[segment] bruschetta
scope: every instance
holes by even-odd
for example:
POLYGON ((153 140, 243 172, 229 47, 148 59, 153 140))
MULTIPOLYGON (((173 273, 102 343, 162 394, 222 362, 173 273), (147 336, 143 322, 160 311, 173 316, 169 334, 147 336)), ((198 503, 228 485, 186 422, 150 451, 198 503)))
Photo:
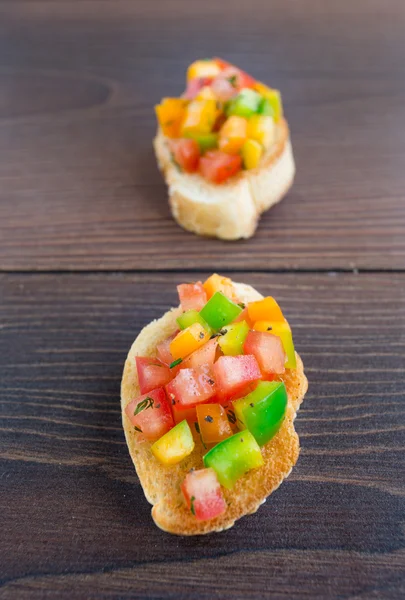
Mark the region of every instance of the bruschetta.
POLYGON ((170 533, 182 535, 204 534, 230 528, 236 520, 255 511, 289 474, 299 456, 299 440, 294 428, 294 418, 308 388, 302 362, 295 350, 290 326, 275 299, 263 296, 251 287, 214 274, 204 282, 187 283, 178 286, 180 305, 144 327, 133 343, 124 366, 121 388, 121 402, 123 426, 128 447, 147 500, 153 505, 152 516, 157 526, 170 533))
POLYGON ((200 234, 228 240, 251 237, 255 232, 260 215, 282 199, 293 183, 295 167, 287 121, 284 117, 280 92, 251 77, 240 69, 218 58, 194 62, 188 69, 186 91, 179 98, 165 98, 155 107, 158 123, 154 146, 158 164, 164 175, 169 191, 169 202, 174 219, 185 229, 200 234))

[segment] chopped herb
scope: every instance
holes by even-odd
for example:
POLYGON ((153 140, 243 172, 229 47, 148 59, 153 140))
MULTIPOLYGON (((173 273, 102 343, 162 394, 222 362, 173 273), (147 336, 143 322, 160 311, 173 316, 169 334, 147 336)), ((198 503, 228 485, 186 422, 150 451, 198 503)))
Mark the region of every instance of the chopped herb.
POLYGON ((179 172, 181 172, 181 169, 178 163, 176 161, 173 152, 170 152, 170 157, 172 164, 176 167, 179 172))
POLYGON ((242 302, 237 304, 239 305, 238 306, 242 308, 243 309, 247 308, 246 307, 246 305, 242 302))
POLYGON ((134 416, 135 416, 144 410, 148 408, 153 408, 154 400, 148 396, 138 404, 134 412, 134 416))
POLYGON ((142 433, 142 429, 137 426, 133 427, 135 428, 135 430, 141 433, 142 433))
POLYGON ((235 75, 233 75, 229 77, 228 80, 233 87, 237 87, 237 76, 235 75))
POLYGON ((205 335, 204 332, 201 331, 199 335, 200 340, 201 339, 204 339, 205 335))
POLYGON ((270 325, 267 329, 267 331, 271 331, 273 329, 270 325))
POLYGON ((212 416, 208 415, 204 417, 204 420, 207 422, 212 423, 214 420, 212 416))
POLYGON ((250 403, 250 405, 253 409, 254 406, 254 403, 252 403, 254 402, 250 403))
POLYGON ((198 434, 200 434, 200 430, 198 422, 195 422, 195 424, 194 422, 195 428, 198 434))
POLYGON ((171 363, 169 367, 171 369, 175 367, 181 363, 183 359, 181 358, 180 358, 176 360, 171 363))
POLYGON ((190 508, 191 512, 195 517, 195 511, 194 504, 195 498, 196 497, 192 496, 190 502, 190 508))
POLYGON ((230 410, 227 413, 228 417, 228 421, 229 420, 231 424, 235 424, 236 422, 236 417, 234 411, 230 410))
POLYGON ((219 329, 218 335, 222 336, 226 334, 227 332, 227 330, 225 329, 221 329, 220 331, 219 329))
POLYGON ((242 442, 245 440, 242 438, 239 440, 242 442))

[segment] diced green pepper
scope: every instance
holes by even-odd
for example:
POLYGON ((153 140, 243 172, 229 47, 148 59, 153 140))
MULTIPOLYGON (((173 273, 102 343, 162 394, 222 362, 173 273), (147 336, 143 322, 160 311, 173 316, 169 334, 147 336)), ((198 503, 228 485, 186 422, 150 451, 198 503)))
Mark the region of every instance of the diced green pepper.
POLYGON ((201 317, 200 313, 196 310, 190 310, 185 312, 177 318, 177 323, 180 329, 183 330, 195 323, 199 323, 211 336, 212 332, 212 329, 205 320, 201 317))
POLYGON ((261 453, 260 448, 253 436, 249 431, 245 430, 234 435, 221 442, 212 448, 204 457, 204 466, 211 467, 215 470, 220 484, 229 489, 231 489, 237 480, 247 472, 252 469, 262 466, 264 462, 261 453))
POLYGON ((221 292, 216 292, 199 312, 201 316, 215 332, 230 323, 242 312, 242 308, 230 300, 221 292))
POLYGON ((259 107, 263 97, 258 93, 251 89, 247 88, 242 90, 237 96, 229 101, 226 107, 226 115, 230 116, 234 115, 247 118, 258 112, 259 107))
POLYGON ((263 98, 258 109, 258 114, 262 115, 263 116, 274 116, 274 110, 270 101, 268 98, 263 98))
POLYGON ((188 138, 193 139, 198 143, 201 155, 206 152, 206 151, 218 147, 218 133, 201 134, 197 134, 192 132, 185 132, 184 137, 188 138))
POLYGON ((288 398, 284 382, 259 382, 255 390, 243 398, 236 400, 233 405, 238 421, 238 428, 245 428, 250 431, 260 446, 266 444, 279 430, 284 419, 286 412, 288 398))
POLYGON ((226 326, 226 333, 219 337, 218 343, 224 355, 229 355, 234 356, 243 354, 243 345, 249 331, 249 327, 245 320, 237 323, 226 326))

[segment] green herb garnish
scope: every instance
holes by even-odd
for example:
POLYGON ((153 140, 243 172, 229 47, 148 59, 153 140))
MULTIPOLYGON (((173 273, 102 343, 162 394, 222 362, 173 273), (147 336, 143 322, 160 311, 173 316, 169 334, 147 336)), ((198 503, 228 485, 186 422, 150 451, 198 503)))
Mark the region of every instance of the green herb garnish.
POLYGON ((227 412, 228 420, 229 420, 231 424, 235 424, 237 419, 236 418, 234 411, 230 410, 228 411, 227 412))
POLYGON ((134 429, 139 432, 142 433, 142 429, 137 426, 135 426, 134 429))
POLYGON ((169 367, 171 369, 175 367, 181 363, 183 359, 181 358, 180 358, 176 360, 171 363, 169 367))
POLYGON ((192 496, 190 502, 190 508, 191 512, 195 517, 195 509, 194 504, 195 498, 196 497, 192 496))
POLYGON ((228 80, 233 87, 237 87, 237 75, 233 75, 229 77, 228 80))
POLYGON ((134 412, 134 416, 135 416, 144 410, 148 408, 153 408, 154 400, 150 397, 148 396, 138 404, 134 412))

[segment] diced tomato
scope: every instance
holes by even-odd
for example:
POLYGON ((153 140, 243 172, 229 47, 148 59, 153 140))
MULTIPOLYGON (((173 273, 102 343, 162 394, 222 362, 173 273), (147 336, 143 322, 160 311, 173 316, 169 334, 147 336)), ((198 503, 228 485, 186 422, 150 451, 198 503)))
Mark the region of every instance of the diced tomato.
POLYGON ((172 341, 177 335, 180 332, 177 329, 174 333, 162 342, 157 345, 157 356, 160 361, 164 364, 168 366, 174 361, 170 351, 170 345, 172 341))
POLYGON ((173 427, 174 423, 170 405, 166 396, 165 390, 161 387, 132 400, 127 406, 125 411, 136 431, 143 433, 144 437, 149 440, 157 440, 173 427))
POLYGON ((211 467, 198 470, 190 471, 186 476, 182 486, 182 491, 187 505, 197 520, 208 520, 214 518, 223 513, 226 509, 226 503, 219 483, 215 472, 211 467))
POLYGON ((232 323, 238 323, 236 322, 246 321, 246 322, 251 328, 253 325, 249 318, 248 312, 248 308, 246 307, 245 307, 240 314, 236 317, 232 323))
POLYGON ((276 374, 282 374, 285 370, 285 363, 286 357, 281 339, 277 336, 270 333, 257 331, 250 331, 247 336, 244 345, 244 351, 248 354, 254 355, 264 376, 270 376, 276 374))
POLYGON ((228 80, 238 91, 244 88, 252 88, 256 85, 256 80, 248 74, 242 70, 238 68, 233 66, 229 66, 228 68, 224 69, 221 73, 219 77, 221 77, 228 80))
POLYGON ((189 368, 185 369, 181 368, 175 378, 165 387, 170 401, 174 401, 180 405, 180 407, 187 408, 195 406, 200 403, 208 400, 216 394, 216 388, 214 379, 202 369, 197 370, 189 368))
POLYGON ((181 368, 187 368, 198 369, 212 366, 215 360, 216 354, 217 345, 218 343, 216 337, 215 339, 210 340, 200 348, 188 356, 181 364, 181 368))
POLYGON ((181 284, 177 286, 177 288, 181 305, 183 311, 194 310, 200 311, 207 302, 207 296, 205 290, 201 281, 187 284, 181 284))
POLYGON ((213 366, 213 373, 216 383, 218 396, 223 399, 228 399, 234 397, 238 393, 244 390, 250 383, 258 380, 262 377, 258 363, 253 355, 240 355, 236 356, 221 356, 213 366))
POLYGON ((193 139, 183 138, 173 139, 169 141, 169 146, 173 155, 174 160, 180 168, 189 173, 195 172, 198 168, 200 153, 197 141, 193 139))
POLYGON ((233 65, 230 63, 229 62, 217 57, 214 57, 213 59, 218 65, 221 69, 224 69, 228 67, 232 67, 233 65))
POLYGON ((236 95, 238 92, 237 88, 226 78, 222 74, 215 78, 211 87, 217 99, 221 102, 226 102, 236 95))
POLYGON ((157 358, 143 357, 136 357, 136 366, 141 394, 145 394, 154 389, 160 387, 164 387, 171 380, 173 376, 169 368, 160 362, 157 358))
POLYGON ((222 183, 240 171, 242 166, 242 159, 240 155, 232 155, 216 150, 208 152, 200 158, 200 171, 203 177, 214 183, 222 183))
POLYGON ((192 79, 187 82, 187 87, 182 97, 186 99, 191 100, 195 98, 203 87, 210 85, 213 80, 213 77, 197 77, 192 79))

